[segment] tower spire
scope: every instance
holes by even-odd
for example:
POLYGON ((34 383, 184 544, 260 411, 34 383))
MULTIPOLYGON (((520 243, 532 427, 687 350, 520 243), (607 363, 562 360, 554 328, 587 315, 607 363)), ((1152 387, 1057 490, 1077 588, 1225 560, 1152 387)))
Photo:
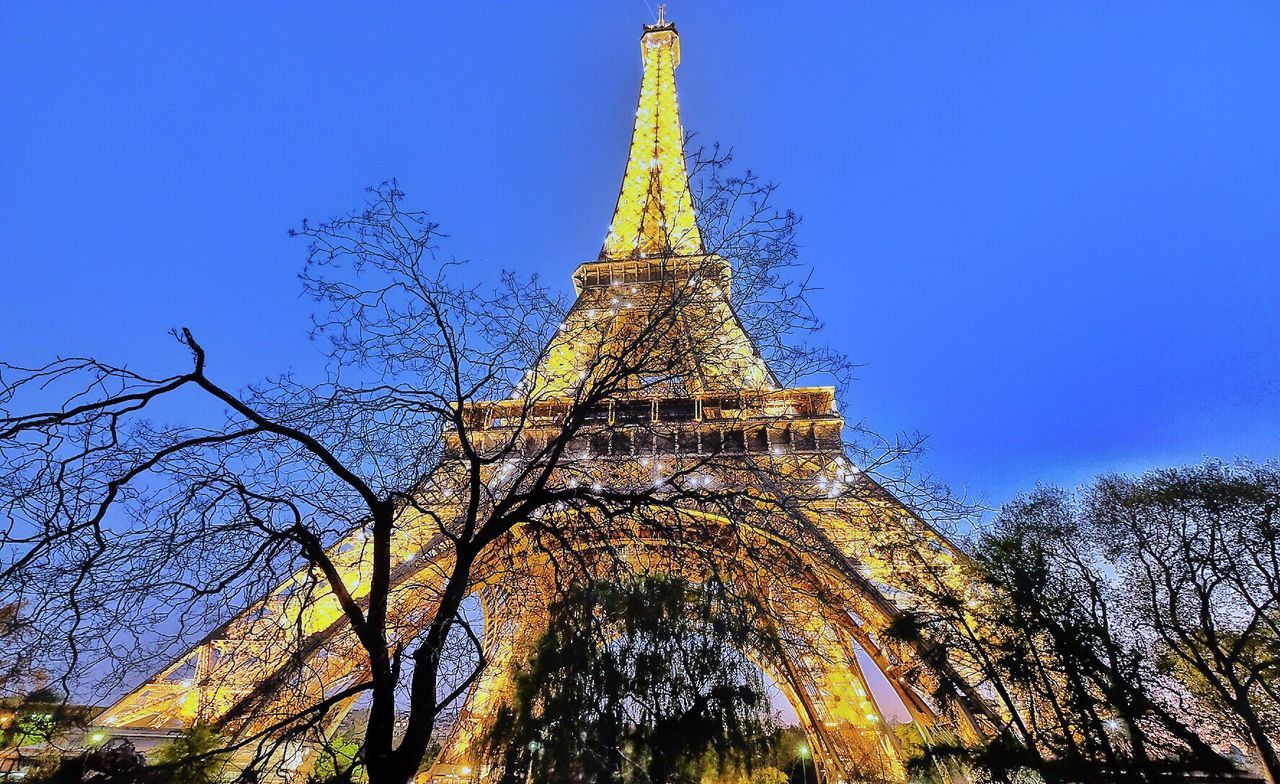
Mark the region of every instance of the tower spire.
POLYGON ((641 41, 643 78, 627 165, 611 225, 600 255, 603 260, 662 255, 695 255, 703 251, 689 184, 683 149, 683 130, 679 114, 674 72, 680 61, 679 37, 674 25, 665 19, 665 6, 661 6, 657 24, 645 26, 641 41))

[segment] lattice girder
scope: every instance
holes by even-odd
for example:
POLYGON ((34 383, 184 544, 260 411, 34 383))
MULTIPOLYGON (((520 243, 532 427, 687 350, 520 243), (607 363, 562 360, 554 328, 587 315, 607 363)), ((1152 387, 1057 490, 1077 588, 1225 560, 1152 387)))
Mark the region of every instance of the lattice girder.
MULTIPOLYGON (((588 520, 554 509, 486 551, 471 576, 487 617, 482 644, 491 663, 469 694, 436 775, 440 779, 479 762, 480 739, 511 684, 514 668, 543 629, 554 582, 546 544, 529 533, 535 527, 558 526, 561 540, 600 559, 620 557, 633 568, 682 572, 696 581, 712 566, 773 609, 772 624, 787 628, 784 657, 758 662, 787 694, 810 734, 815 754, 832 781, 858 776, 902 781, 902 755, 858 663, 858 648, 887 678, 924 734, 935 729, 973 740, 987 711, 979 693, 963 687, 958 712, 931 701, 941 679, 964 682, 948 659, 885 634, 895 617, 915 601, 911 588, 923 572, 951 586, 964 584, 963 558, 948 541, 847 460, 833 388, 784 388, 752 341, 732 305, 733 271, 729 262, 703 247, 687 176, 674 77, 681 50, 673 25, 648 26, 641 43, 645 69, 631 149, 612 225, 598 260, 581 264, 573 276, 578 299, 509 400, 463 405, 470 443, 482 452, 518 445, 507 461, 483 468, 484 485, 499 488, 560 429, 579 392, 616 359, 657 358, 655 373, 643 362, 628 385, 594 411, 555 472, 559 485, 622 491, 680 483, 736 490, 742 502, 733 522, 691 501, 681 511, 680 527, 642 519, 588 520)), ((350 704, 342 690, 359 682, 368 663, 335 598, 316 574, 301 570, 104 712, 98 722, 113 728, 176 728, 202 720, 250 736, 321 700, 334 700, 336 717, 350 704)), ((406 510, 397 522, 396 565, 389 605, 391 645, 410 642, 433 612, 454 555, 435 518, 453 526, 466 480, 457 433, 446 433, 442 466, 419 484, 419 503, 435 515, 406 510)), ((370 552, 362 530, 336 541, 329 551, 357 602, 368 599, 370 552)))
MULTIPOLYGON (((617 540, 584 541, 577 554, 593 548, 602 554, 596 580, 617 576, 619 563, 638 571, 675 573, 697 582, 713 571, 752 597, 767 597, 772 622, 790 631, 782 641, 787 655, 782 662, 751 656, 786 693, 813 739, 815 752, 827 769, 850 781, 855 777, 901 781, 903 774, 901 751, 863 674, 855 652, 859 646, 882 671, 924 732, 939 726, 960 734, 966 730, 943 718, 905 676, 919 674, 918 656, 904 646, 894 645, 889 653, 877 646, 852 608, 860 608, 874 628, 887 623, 882 597, 864 594, 835 570, 816 563, 767 532, 742 530, 724 520, 704 519, 703 524, 731 529, 728 536, 694 537, 681 544, 668 538, 638 539, 634 530, 620 531, 617 540), (750 565, 762 559, 774 566, 764 572, 750 565), (712 549, 734 543, 738 549, 712 549), (795 567, 780 565, 790 560, 795 567)), ((458 778, 461 770, 483 769, 482 739, 494 716, 477 705, 498 707, 510 685, 510 673, 500 668, 476 683, 465 717, 452 734, 432 780, 447 781, 458 778)), ((518 660, 523 649, 534 641, 545 623, 545 611, 512 614, 497 606, 497 613, 486 617, 486 646, 501 648, 503 661, 518 660)), ((534 580, 520 584, 526 596, 550 589, 552 580, 534 580)), ((551 596, 531 604, 544 608, 551 596)))

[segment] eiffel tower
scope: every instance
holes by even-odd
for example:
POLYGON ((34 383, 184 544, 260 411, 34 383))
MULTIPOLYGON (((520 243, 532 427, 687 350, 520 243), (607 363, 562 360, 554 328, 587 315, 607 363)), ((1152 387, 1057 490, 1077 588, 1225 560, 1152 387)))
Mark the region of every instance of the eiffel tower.
MULTIPOLYGON (((879 670, 925 743, 939 737, 971 741, 985 735, 990 710, 977 690, 966 688, 944 705, 935 695, 941 683, 966 683, 963 672, 923 644, 900 642, 885 631, 911 602, 908 573, 927 567, 946 580, 961 580, 962 556, 951 543, 854 466, 845 454, 833 387, 782 388, 732 311, 732 265, 705 248, 689 183, 675 79, 682 50, 675 26, 661 17, 641 37, 643 76, 630 150, 614 215, 598 259, 581 264, 572 277, 577 297, 558 333, 511 400, 471 406, 475 438, 509 433, 511 417, 536 398, 535 412, 553 422, 558 401, 572 400, 602 347, 619 344, 627 311, 644 312, 674 288, 693 286, 699 295, 683 304, 681 338, 662 349, 678 355, 680 385, 664 381, 617 393, 599 412, 599 428, 582 440, 582 482, 617 482, 621 476, 663 479, 695 460, 694 482, 755 483, 757 497, 772 491, 757 484, 760 464, 801 492, 787 491, 804 502, 772 508, 773 521, 745 533, 739 520, 731 537, 716 532, 730 523, 714 514, 701 515, 702 534, 694 544, 636 524, 592 531, 593 541, 582 545, 643 568, 701 577, 709 563, 742 591, 761 600, 781 634, 782 656, 755 659, 794 708, 809 739, 814 765, 825 782, 906 781, 904 744, 887 721, 883 695, 872 689, 864 667, 879 670)), ((252 723, 262 727, 308 703, 339 693, 360 678, 362 655, 332 594, 304 591, 298 576, 240 614, 103 712, 96 724, 118 733, 170 730, 200 722, 223 722, 252 704, 252 723)), ((476 571, 475 590, 485 615, 481 642, 489 664, 470 690, 429 778, 434 781, 474 781, 484 770, 483 736, 511 686, 514 672, 538 635, 554 586, 518 535, 476 571)), ((406 520, 401 526, 391 617, 407 636, 431 606, 449 555, 437 532, 423 522, 406 520)), ((359 600, 365 560, 364 533, 355 531, 334 547, 333 555, 359 600)), ((423 485, 441 509, 448 509, 452 487, 447 466, 423 485)), ((301 749, 285 768, 303 770, 301 749)), ((537 416, 527 424, 529 437, 537 438, 537 416)))

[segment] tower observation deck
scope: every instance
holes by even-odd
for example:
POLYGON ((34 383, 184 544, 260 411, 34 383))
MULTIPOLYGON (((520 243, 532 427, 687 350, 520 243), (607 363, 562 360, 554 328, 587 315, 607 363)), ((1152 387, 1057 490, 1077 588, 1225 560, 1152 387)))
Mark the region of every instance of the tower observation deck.
MULTIPOLYGON (((563 487, 622 489, 684 481, 696 488, 732 488, 741 519, 691 504, 675 513, 681 525, 662 527, 654 517, 575 524, 573 514, 590 518, 591 502, 562 513, 556 532, 587 572, 598 568, 604 578, 620 562, 700 580, 710 568, 770 609, 770 624, 783 631, 780 657, 753 656, 794 707, 810 740, 817 769, 826 782, 905 781, 904 751, 862 669, 864 659, 880 671, 923 738, 971 739, 984 734, 989 710, 972 689, 943 705, 934 696, 941 682, 964 683, 944 657, 885 633, 911 601, 910 578, 922 568, 959 580, 961 556, 949 542, 860 471, 845 454, 843 423, 832 387, 785 387, 774 374, 735 313, 733 265, 706 244, 688 171, 675 76, 682 44, 675 26, 661 17, 640 35, 642 74, 637 110, 613 218, 597 257, 576 267, 572 279, 576 297, 555 334, 508 399, 459 404, 466 427, 448 432, 441 468, 422 482, 421 516, 405 515, 389 614, 407 639, 439 599, 433 589, 454 561, 448 540, 430 520, 446 520, 460 511, 467 489, 499 487, 526 461, 542 460, 597 379, 608 372, 624 379, 590 402, 556 472, 563 487), (479 482, 458 467, 470 454, 505 448, 511 458, 482 464, 479 482)), ((97 721, 108 732, 149 732, 207 722, 245 732, 337 695, 359 679, 366 661, 334 597, 318 590, 303 596, 292 580, 251 606, 106 710, 97 721)), ((488 665, 473 685, 429 780, 471 782, 488 775, 483 738, 512 688, 514 674, 542 632, 559 577, 530 534, 518 527, 490 559, 478 561, 473 586, 485 613, 482 644, 488 665)), ((368 552, 358 530, 334 546, 334 561, 352 580, 354 601, 366 600, 368 552)), ((304 754, 285 768, 304 778, 304 754)))

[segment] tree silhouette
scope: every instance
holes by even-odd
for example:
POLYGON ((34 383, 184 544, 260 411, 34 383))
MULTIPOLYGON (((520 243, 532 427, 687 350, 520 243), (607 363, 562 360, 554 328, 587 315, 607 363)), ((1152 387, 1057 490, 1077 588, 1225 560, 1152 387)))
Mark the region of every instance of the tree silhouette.
POLYGON ((751 770, 770 753, 775 726, 761 674, 742 651, 769 657, 779 656, 778 642, 762 609, 735 597, 726 585, 712 581, 696 584, 666 575, 652 573, 617 582, 582 586, 565 594, 552 609, 551 624, 518 677, 512 702, 501 712, 489 741, 504 764, 503 781, 616 780, 626 782, 699 782, 704 775, 751 770))

